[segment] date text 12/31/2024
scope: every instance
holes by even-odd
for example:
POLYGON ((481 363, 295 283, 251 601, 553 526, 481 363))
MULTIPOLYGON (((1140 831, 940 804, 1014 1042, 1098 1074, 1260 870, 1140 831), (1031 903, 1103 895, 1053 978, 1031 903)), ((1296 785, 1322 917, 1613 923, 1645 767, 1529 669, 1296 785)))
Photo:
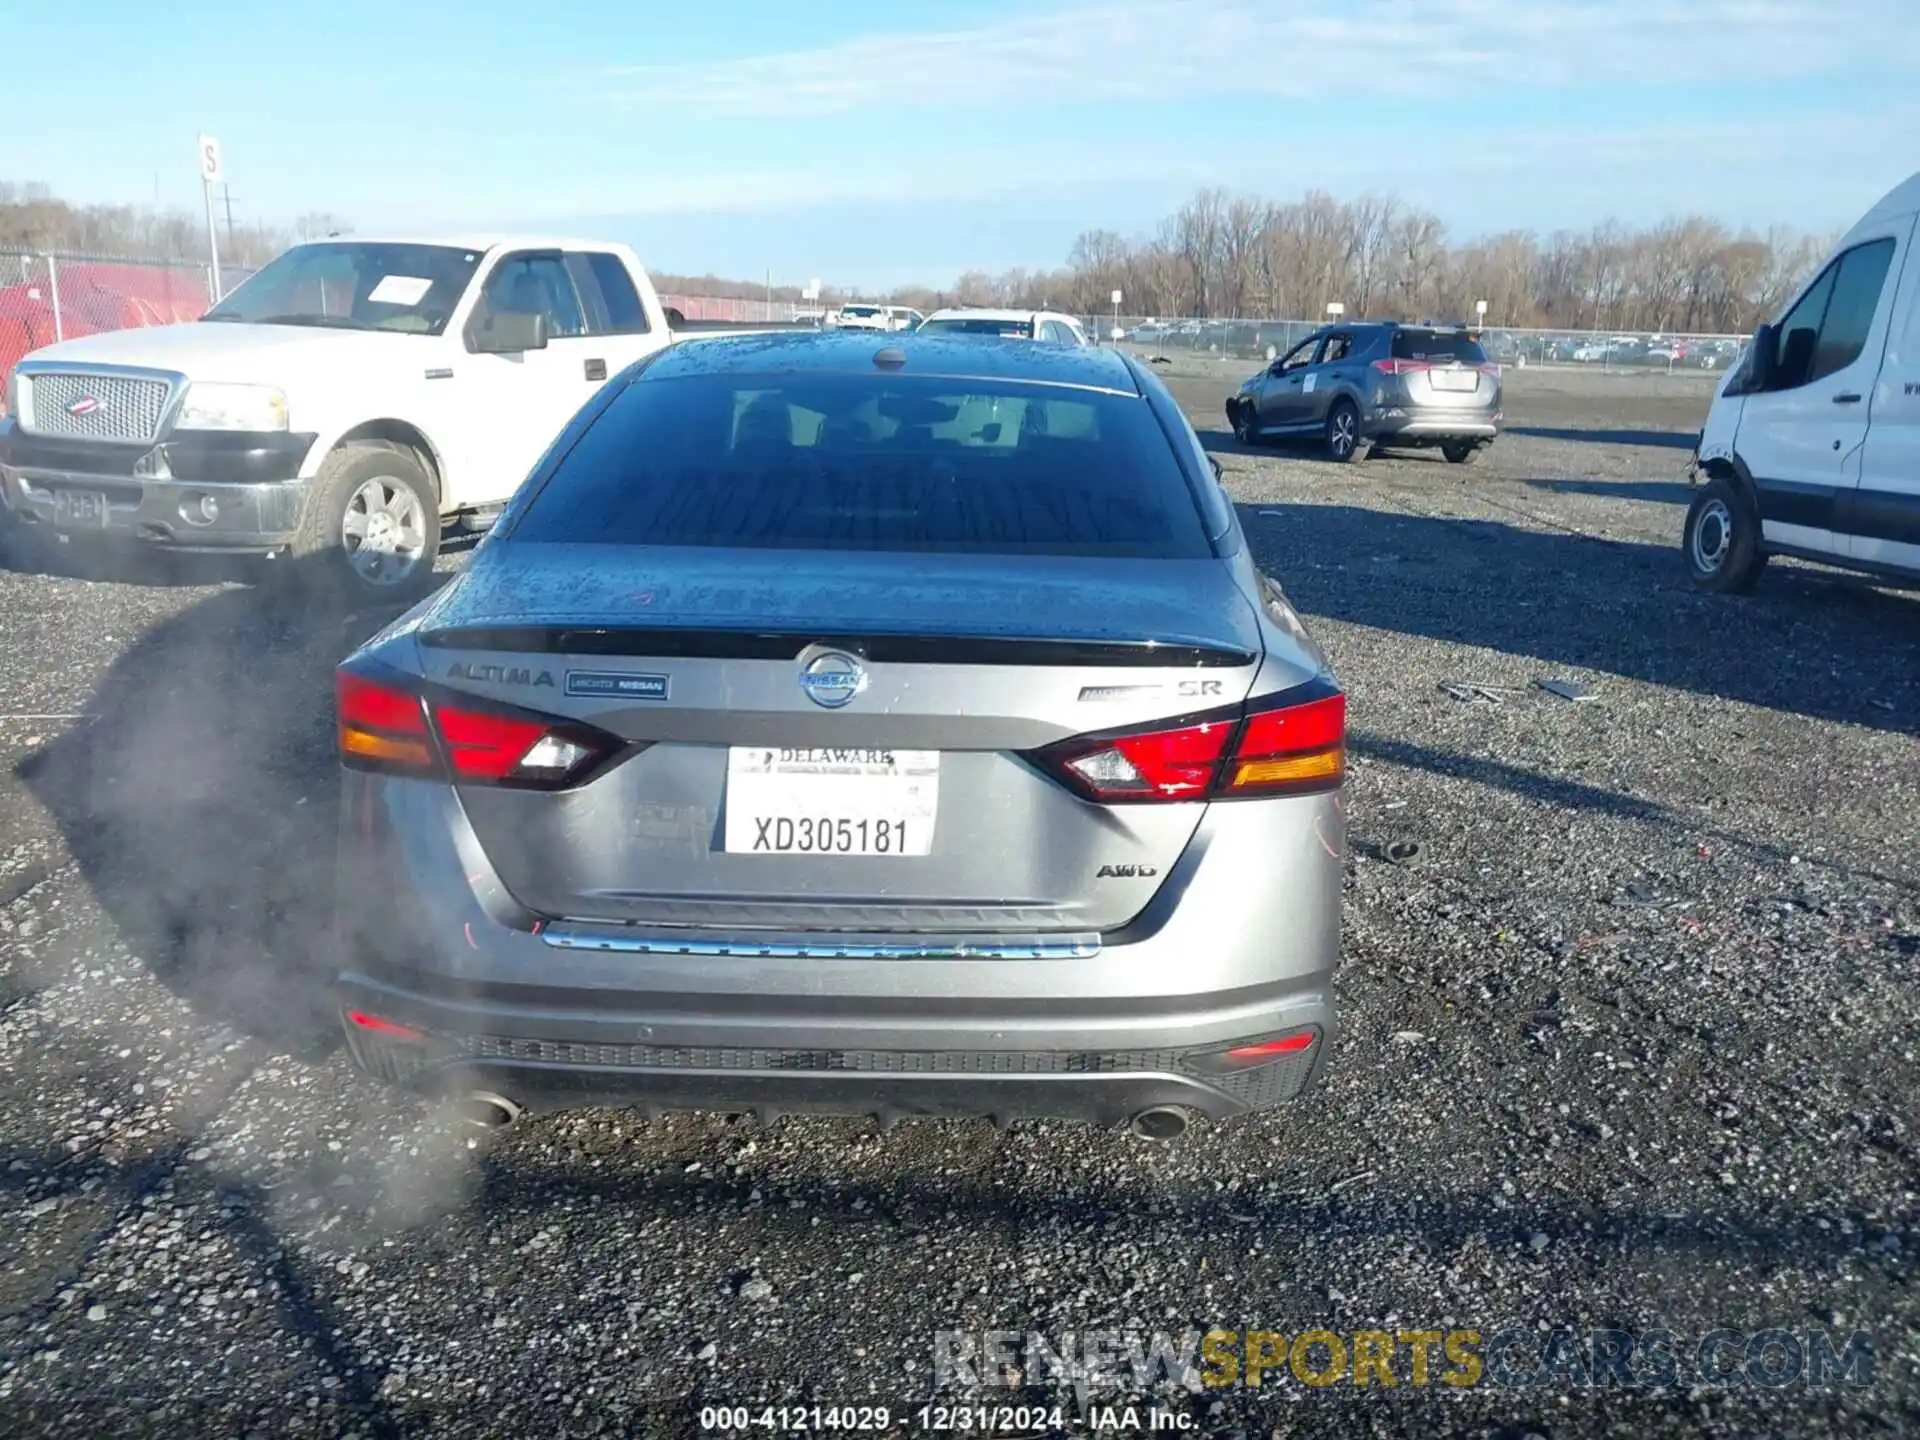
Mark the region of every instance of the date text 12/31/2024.
POLYGON ((1183 1410, 1146 1405, 1105 1405, 1070 1415, 1063 1405, 926 1404, 910 1405, 755 1405, 703 1405, 696 1418, 700 1432, 710 1434, 812 1434, 826 1432, 882 1434, 973 1434, 1019 1436, 1061 1432, 1071 1420, 1075 1429, 1099 1433, 1182 1433, 1198 1429, 1198 1418, 1183 1410))

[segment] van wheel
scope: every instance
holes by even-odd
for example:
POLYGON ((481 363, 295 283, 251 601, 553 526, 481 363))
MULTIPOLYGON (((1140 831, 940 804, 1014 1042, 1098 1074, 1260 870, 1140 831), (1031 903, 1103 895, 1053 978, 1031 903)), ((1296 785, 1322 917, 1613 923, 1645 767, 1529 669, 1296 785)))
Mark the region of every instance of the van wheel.
POLYGON ((428 474, 414 452, 383 440, 351 444, 330 454, 317 475, 287 561, 297 588, 353 603, 403 603, 424 592, 430 584, 441 538, 437 498, 428 474))
POLYGON ((1723 478, 1713 478, 1696 494, 1686 516, 1682 547, 1690 577, 1697 588, 1714 593, 1744 593, 1753 589, 1768 559, 1760 544, 1760 522, 1756 507, 1745 491, 1723 478))
POLYGON ((1346 464, 1362 455, 1362 444, 1359 434, 1359 411, 1350 400, 1343 399, 1335 403, 1329 413, 1326 424, 1325 440, 1328 457, 1336 464, 1346 464))
POLYGON ((1446 461, 1451 464, 1463 464, 1471 462, 1477 454, 1479 447, 1472 442, 1447 442, 1442 444, 1441 449, 1446 461))

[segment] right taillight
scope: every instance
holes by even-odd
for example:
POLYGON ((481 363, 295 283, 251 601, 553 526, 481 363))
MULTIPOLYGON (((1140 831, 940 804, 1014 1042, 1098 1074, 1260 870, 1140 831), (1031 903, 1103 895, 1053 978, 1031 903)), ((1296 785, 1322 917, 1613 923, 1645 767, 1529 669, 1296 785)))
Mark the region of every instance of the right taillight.
POLYGON ((1102 803, 1173 802, 1311 793, 1338 788, 1344 781, 1345 694, 1328 683, 1316 682, 1246 706, 1188 718, 1176 724, 1075 737, 1034 753, 1033 759, 1084 797, 1102 803))
POLYGON ((433 693, 404 676, 372 668, 342 667, 336 671, 337 728, 339 761, 347 767, 469 784, 552 790, 576 785, 620 752, 634 748, 617 738, 585 725, 471 697, 433 693))

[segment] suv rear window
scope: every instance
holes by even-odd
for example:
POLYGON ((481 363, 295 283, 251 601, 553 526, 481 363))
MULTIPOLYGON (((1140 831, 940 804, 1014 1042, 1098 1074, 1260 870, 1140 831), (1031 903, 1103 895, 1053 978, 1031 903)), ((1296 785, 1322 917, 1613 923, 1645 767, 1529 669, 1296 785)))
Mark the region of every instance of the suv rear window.
POLYGON ((1481 343, 1464 332, 1396 329, 1393 334, 1391 356, 1396 359, 1445 362, 1453 359, 1464 365, 1482 365, 1488 363, 1488 357, 1481 343))
POLYGON ((1212 555, 1193 493, 1164 431, 1142 398, 975 379, 720 374, 639 380, 610 405, 567 453, 506 538, 512 541, 747 548, 1198 559, 1212 555))

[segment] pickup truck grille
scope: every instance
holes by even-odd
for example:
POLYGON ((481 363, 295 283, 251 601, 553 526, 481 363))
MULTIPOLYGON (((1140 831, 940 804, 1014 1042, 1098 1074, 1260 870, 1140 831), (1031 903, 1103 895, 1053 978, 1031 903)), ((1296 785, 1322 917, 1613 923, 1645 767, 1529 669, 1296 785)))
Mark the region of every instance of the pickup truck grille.
POLYGON ((165 379, 53 371, 21 374, 23 427, 37 433, 58 437, 126 443, 152 443, 157 440, 173 387, 165 379))

